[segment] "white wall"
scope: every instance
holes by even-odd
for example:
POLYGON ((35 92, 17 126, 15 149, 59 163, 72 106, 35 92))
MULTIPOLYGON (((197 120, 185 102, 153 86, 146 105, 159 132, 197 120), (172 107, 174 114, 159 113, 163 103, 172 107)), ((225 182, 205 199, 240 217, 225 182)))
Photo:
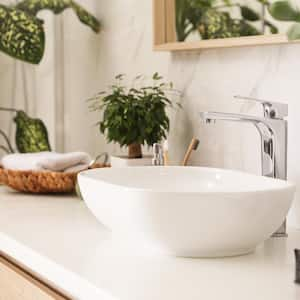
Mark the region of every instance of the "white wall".
MULTIPOLYGON (((253 104, 238 102, 231 97, 236 94, 247 95, 285 102, 290 105, 289 160, 289 178, 297 183, 300 191, 300 145, 298 129, 300 125, 300 92, 299 85, 300 63, 300 44, 260 47, 211 50, 194 53, 179 53, 175 54, 152 52, 152 0, 116 0, 112 1, 98 0, 81 0, 80 2, 93 11, 101 18, 104 24, 103 32, 98 36, 93 34, 89 29, 81 25, 70 11, 65 14, 65 37, 66 41, 65 52, 65 150, 79 149, 89 151, 94 154, 107 150, 115 153, 119 151, 118 147, 106 144, 94 125, 98 119, 97 114, 89 113, 85 99, 102 89, 112 82, 112 78, 119 73, 125 73, 132 77, 140 73, 150 75, 157 70, 167 79, 173 81, 176 87, 184 91, 183 111, 172 113, 172 130, 170 141, 172 160, 180 160, 192 136, 200 137, 201 143, 199 151, 195 153, 192 160, 193 164, 239 169, 259 174, 260 158, 259 138, 254 128, 249 125, 222 123, 207 127, 199 122, 198 112, 208 110, 250 113, 261 113, 261 109, 253 104)), ((1 56, 2 64, 6 71, 0 73, 2 84, 1 95, 7 95, 7 79, 10 75, 10 67, 1 56)), ((300 226, 300 192, 299 192, 290 217, 291 224, 300 226)), ((39 112, 43 113, 47 106, 44 106, 39 112)))
MULTIPOLYGON (((299 75, 300 71, 300 45, 276 46, 211 50, 194 53, 181 53, 173 54, 152 52, 152 9, 150 0, 117 0, 108 2, 103 0, 95 1, 84 1, 87 6, 95 9, 103 21, 104 29, 99 38, 90 34, 69 16, 67 25, 68 39, 68 57, 66 63, 67 92, 66 105, 68 119, 67 126, 67 149, 83 148, 95 153, 107 150, 118 153, 119 148, 103 144, 103 139, 92 125, 97 120, 96 116, 88 113, 84 99, 111 83, 114 76, 119 73, 125 73, 132 77, 140 73, 150 75, 157 70, 167 79, 173 81, 176 87, 184 91, 184 111, 173 113, 172 131, 170 141, 172 160, 179 160, 192 136, 200 137, 201 143, 200 149, 193 157, 192 164, 239 169, 255 173, 260 173, 260 141, 257 133, 251 125, 221 123, 207 127, 199 122, 198 111, 209 110, 250 113, 262 113, 261 108, 253 104, 238 102, 231 97, 236 94, 247 95, 286 102, 290 105, 289 162, 289 178, 300 185, 300 144, 298 136, 300 105, 299 75), (81 47, 77 47, 80 38, 81 47)), ((300 225, 300 193, 291 214, 290 223, 300 225)))

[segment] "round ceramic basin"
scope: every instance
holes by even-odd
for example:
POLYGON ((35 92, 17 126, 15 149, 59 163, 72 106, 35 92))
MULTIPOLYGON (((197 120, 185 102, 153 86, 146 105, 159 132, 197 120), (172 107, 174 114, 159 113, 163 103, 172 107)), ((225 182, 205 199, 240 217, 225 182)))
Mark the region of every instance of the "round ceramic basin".
POLYGON ((295 192, 295 186, 285 181, 228 170, 197 167, 138 167, 134 168, 112 168, 90 170, 79 174, 79 184, 84 200, 91 211, 102 224, 129 241, 133 241, 136 245, 143 244, 156 249, 162 253, 178 256, 191 257, 220 257, 240 255, 252 252, 261 243, 272 235, 282 224, 290 208, 295 192))

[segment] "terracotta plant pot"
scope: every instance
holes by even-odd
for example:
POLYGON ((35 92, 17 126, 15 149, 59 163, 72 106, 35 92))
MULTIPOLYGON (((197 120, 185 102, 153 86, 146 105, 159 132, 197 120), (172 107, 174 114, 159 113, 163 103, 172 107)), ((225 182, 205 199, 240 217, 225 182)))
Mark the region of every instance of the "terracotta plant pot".
POLYGON ((128 148, 128 157, 131 159, 138 159, 142 158, 142 148, 140 144, 136 143, 129 145, 128 148))

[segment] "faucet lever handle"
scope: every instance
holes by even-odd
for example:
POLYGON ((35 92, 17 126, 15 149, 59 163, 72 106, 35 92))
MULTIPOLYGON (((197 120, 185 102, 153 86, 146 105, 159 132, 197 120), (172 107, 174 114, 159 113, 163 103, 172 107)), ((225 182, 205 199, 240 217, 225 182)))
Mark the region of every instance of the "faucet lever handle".
POLYGON ((268 100, 264 100, 250 97, 242 96, 236 95, 238 96, 234 96, 234 98, 242 100, 253 101, 257 102, 263 105, 264 112, 264 116, 267 118, 276 119, 282 119, 288 116, 288 105, 283 103, 270 101, 268 100))

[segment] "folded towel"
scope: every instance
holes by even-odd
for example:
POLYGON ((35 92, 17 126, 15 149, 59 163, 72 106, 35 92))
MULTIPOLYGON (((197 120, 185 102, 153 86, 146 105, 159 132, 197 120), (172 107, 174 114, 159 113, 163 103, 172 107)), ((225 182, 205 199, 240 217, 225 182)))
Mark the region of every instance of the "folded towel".
POLYGON ((7 169, 18 170, 48 171, 61 172, 78 172, 86 169, 91 161, 91 157, 87 153, 79 152, 67 153, 45 152, 38 153, 14 154, 10 154, 3 157, 1 163, 3 167, 7 169))

